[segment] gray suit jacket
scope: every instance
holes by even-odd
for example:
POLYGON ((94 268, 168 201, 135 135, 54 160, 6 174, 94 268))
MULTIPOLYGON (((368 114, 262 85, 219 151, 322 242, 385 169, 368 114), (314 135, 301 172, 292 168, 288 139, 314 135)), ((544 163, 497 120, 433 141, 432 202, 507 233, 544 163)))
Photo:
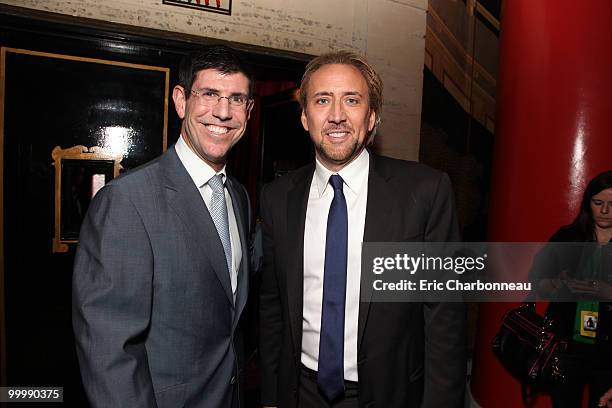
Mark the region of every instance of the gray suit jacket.
POLYGON ((248 294, 248 256, 247 235, 250 213, 246 190, 230 176, 226 184, 232 199, 242 246, 242 261, 239 269, 236 300, 234 304, 223 248, 210 215, 196 187, 172 147, 160 157, 108 184, 94 197, 82 226, 73 277, 73 323, 83 383, 92 407, 237 407, 243 343, 237 326, 248 294))

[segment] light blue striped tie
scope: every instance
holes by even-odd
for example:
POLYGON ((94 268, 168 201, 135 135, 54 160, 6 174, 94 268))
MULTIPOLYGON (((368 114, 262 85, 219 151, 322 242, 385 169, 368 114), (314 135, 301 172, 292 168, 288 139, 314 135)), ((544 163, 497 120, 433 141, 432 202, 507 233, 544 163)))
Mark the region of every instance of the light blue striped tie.
POLYGON ((209 179, 208 184, 212 191, 212 198, 210 208, 210 212, 224 249, 228 270, 231 277, 232 253, 229 229, 228 213, 224 190, 223 174, 218 174, 209 179))

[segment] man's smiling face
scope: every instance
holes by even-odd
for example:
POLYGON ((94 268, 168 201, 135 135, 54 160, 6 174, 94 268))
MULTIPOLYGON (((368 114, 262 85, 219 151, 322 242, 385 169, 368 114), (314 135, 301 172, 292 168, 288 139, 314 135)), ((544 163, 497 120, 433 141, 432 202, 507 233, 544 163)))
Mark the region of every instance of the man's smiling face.
POLYGON ((340 170, 356 158, 366 146, 368 136, 375 126, 376 115, 369 105, 368 83, 358 69, 350 65, 340 64, 330 64, 322 67, 313 73, 308 84, 306 105, 301 116, 303 127, 308 131, 315 146, 316 156, 323 165, 330 170, 335 172, 340 170))
POLYGON ((206 69, 198 72, 190 90, 178 86, 174 88, 173 97, 178 116, 183 120, 181 134, 187 144, 197 155, 218 172, 225 164, 227 154, 233 145, 239 141, 245 131, 252 106, 251 100, 241 106, 230 105, 228 98, 222 98, 211 105, 204 104, 202 97, 192 94, 192 90, 199 93, 205 92, 214 93, 222 97, 241 95, 248 99, 249 93, 249 80, 243 73, 233 73, 225 74, 214 69, 206 69))

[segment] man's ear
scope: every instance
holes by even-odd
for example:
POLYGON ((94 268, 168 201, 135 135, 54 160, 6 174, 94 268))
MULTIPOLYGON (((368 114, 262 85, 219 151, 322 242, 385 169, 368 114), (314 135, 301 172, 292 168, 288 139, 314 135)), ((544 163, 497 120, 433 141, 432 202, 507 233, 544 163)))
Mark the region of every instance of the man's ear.
POLYGON ((250 115, 254 106, 254 101, 253 99, 249 99, 249 100, 247 103, 247 115, 246 119, 247 121, 250 119, 250 115))
POLYGON ((174 103, 176 111, 180 119, 182 119, 185 117, 186 99, 185 91, 183 87, 177 84, 173 89, 172 96, 174 103))
POLYGON ((368 131, 371 132, 377 124, 377 114, 371 108, 368 123, 368 131))
POLYGON ((308 126, 306 114, 305 109, 303 109, 301 115, 301 122, 303 126, 303 127, 307 132, 309 131, 308 126))

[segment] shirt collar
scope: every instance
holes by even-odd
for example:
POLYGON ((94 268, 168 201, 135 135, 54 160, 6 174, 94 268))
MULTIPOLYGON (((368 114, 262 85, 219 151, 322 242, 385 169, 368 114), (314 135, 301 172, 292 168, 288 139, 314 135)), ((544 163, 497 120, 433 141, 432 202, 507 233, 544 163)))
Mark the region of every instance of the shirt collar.
POLYGON ((341 176, 346 187, 356 195, 358 195, 366 180, 369 170, 369 154, 366 148, 363 150, 356 159, 351 162, 337 173, 331 171, 324 166, 317 157, 314 177, 317 184, 317 189, 319 196, 323 196, 329 184, 329 179, 331 175, 338 174, 341 176))
POLYGON ((211 178, 217 174, 223 174, 224 183, 226 178, 226 169, 225 165, 218 173, 211 166, 196 155, 186 143, 181 135, 175 145, 175 149, 179 158, 197 187, 200 188, 208 182, 211 178))

